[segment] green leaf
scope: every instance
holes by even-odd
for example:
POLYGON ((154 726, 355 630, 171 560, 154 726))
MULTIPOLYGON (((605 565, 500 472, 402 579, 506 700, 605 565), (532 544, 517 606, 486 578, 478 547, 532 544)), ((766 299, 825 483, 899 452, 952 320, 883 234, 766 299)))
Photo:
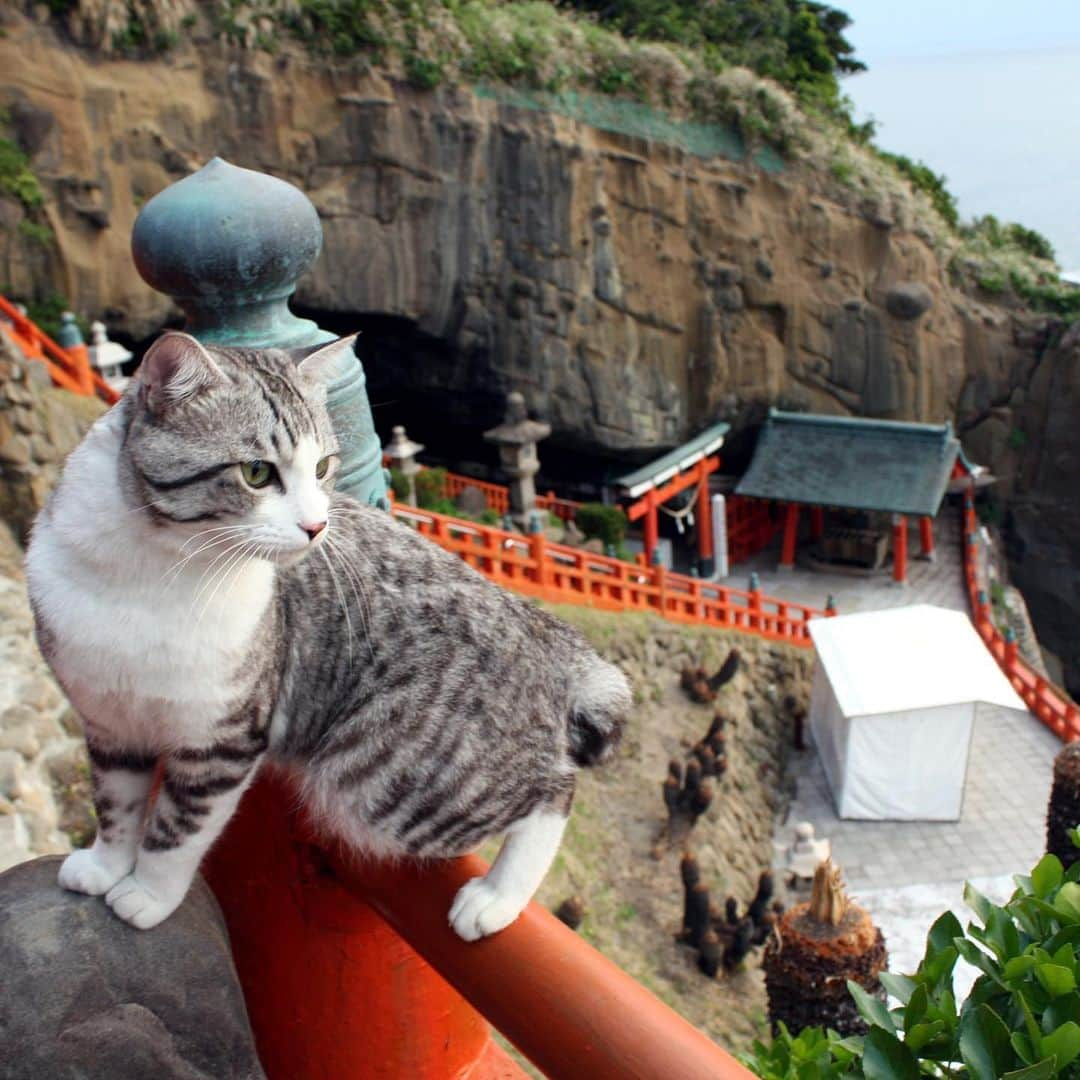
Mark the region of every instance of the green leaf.
POLYGON ((972 941, 965 939, 959 939, 956 944, 959 951, 964 960, 981 971, 1000 985, 1004 986, 1000 979, 999 970, 993 958, 981 949, 972 941))
POLYGON ((1036 965, 1036 960, 1034 956, 1028 955, 1012 958, 1004 965, 1002 973, 1005 980, 1012 980, 1023 976, 1030 972, 1036 965))
POLYGON ((918 1080, 920 1073, 918 1060, 913 1052, 898 1039, 880 1027, 873 1027, 865 1038, 862 1064, 865 1080, 918 1080))
POLYGON ((885 1004, 871 995, 862 986, 851 980, 847 980, 848 989, 862 1017, 871 1025, 883 1029, 891 1034, 895 1034, 896 1030, 894 1021, 885 1004))
POLYGON ((1073 882, 1067 882, 1062 885, 1053 902, 1053 907, 1059 916, 1066 919, 1072 923, 1080 922, 1080 884, 1073 882))
POLYGON ((968 882, 965 882, 963 896, 967 905, 973 909, 984 924, 987 922, 993 904, 968 882))
POLYGON ((1017 1056, 1026 1064, 1030 1064, 1034 1062, 1035 1056, 1031 1043, 1027 1036, 1021 1032, 1013 1032, 1010 1038, 1010 1042, 1017 1056))
POLYGON ((1052 1034, 1043 1037, 1040 1046, 1042 1054, 1056 1057, 1057 1069, 1064 1069, 1080 1052, 1080 1026, 1071 1020, 1059 1026, 1052 1034))
POLYGON ((1002 1080, 1050 1080, 1056 1074, 1056 1059, 1052 1057, 1022 1069, 1003 1074, 1002 1080))
POLYGON ((910 1031, 913 1027, 921 1022, 926 1016, 929 1003, 928 993, 925 985, 919 985, 914 991, 904 1010, 903 1024, 905 1033, 910 1031))
POLYGON ((1040 861, 1031 872, 1031 882, 1034 893, 1041 898, 1045 898, 1062 883, 1064 876, 1064 870, 1061 862, 1057 856, 1048 853, 1040 861))
POLYGON ((890 995, 905 1005, 909 1003, 912 994, 918 984, 910 977, 906 975, 884 972, 879 975, 880 981, 890 995))
POLYGON ((928 1046, 945 1033, 946 1026, 943 1020, 934 1020, 929 1022, 921 1023, 912 1026, 905 1036, 905 1044, 911 1048, 914 1052, 918 1053, 928 1046))
POLYGON ((1080 1024, 1080 993, 1075 992, 1056 999, 1049 1004, 1043 1012, 1041 1019, 1042 1032, 1049 1034, 1068 1021, 1073 1021, 1080 1024))
POLYGON ((961 1056, 973 1077, 979 1080, 997 1080, 1013 1063, 1014 1058, 1008 1027, 990 1006, 983 1004, 965 1014, 961 1022, 959 1044, 961 1056))
POLYGON ((1077 985, 1075 977, 1069 968, 1054 963, 1042 963, 1035 966, 1035 974, 1037 979, 1052 998, 1056 998, 1075 990, 1077 985))
POLYGON ((1001 907, 992 907, 987 923, 987 939, 988 943, 1002 963, 1020 953, 1019 937, 1011 917, 1001 907))
MULTIPOLYGON (((952 946, 955 938, 963 936, 963 929, 959 921, 951 911, 946 911, 934 922, 928 934, 925 958, 926 960, 952 946)), ((967 894, 965 885, 965 899, 967 894)))
POLYGON ((954 944, 935 953, 932 957, 926 958, 920 966, 920 972, 931 985, 936 986, 948 979, 950 979, 958 957, 958 951, 954 944))

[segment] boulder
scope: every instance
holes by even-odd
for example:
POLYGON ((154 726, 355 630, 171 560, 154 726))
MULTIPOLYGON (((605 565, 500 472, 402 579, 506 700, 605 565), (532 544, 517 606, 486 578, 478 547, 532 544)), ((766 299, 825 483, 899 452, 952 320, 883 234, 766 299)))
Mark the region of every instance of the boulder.
POLYGON ((137 931, 114 916, 101 899, 62 891, 56 880, 61 858, 53 856, 24 863, 0 874, 0 1048, 1 1080, 195 1080, 262 1080, 265 1076, 257 1056, 221 913, 209 888, 198 878, 178 912, 152 931, 137 931))
POLYGON ((920 282, 905 282, 895 286, 888 291, 885 298, 885 306, 889 313, 898 319, 907 320, 914 320, 919 318, 929 310, 933 303, 933 297, 928 287, 920 282))

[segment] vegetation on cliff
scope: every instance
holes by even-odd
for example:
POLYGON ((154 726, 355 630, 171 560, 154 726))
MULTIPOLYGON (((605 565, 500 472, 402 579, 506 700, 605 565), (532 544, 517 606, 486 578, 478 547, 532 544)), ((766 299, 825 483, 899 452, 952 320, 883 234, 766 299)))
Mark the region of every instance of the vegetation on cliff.
POLYGON ((1080 316, 1080 291, 1061 283, 1050 245, 1033 231, 986 218, 965 227, 943 177, 924 164, 873 147, 873 123, 855 125, 839 77, 862 69, 843 33, 851 22, 845 12, 813 0, 746 0, 704 5, 682 0, 567 0, 563 6, 543 0, 168 0, 50 0, 48 7, 76 41, 106 52, 135 58, 154 55, 187 41, 215 37, 241 47, 276 52, 298 42, 312 53, 342 62, 364 61, 384 68, 423 89, 454 83, 511 84, 544 97, 593 92, 643 103, 670 116, 733 128, 749 146, 767 147, 793 166, 803 165, 843 200, 916 231, 933 243, 957 286, 990 299, 1033 307, 1070 319, 1080 316))

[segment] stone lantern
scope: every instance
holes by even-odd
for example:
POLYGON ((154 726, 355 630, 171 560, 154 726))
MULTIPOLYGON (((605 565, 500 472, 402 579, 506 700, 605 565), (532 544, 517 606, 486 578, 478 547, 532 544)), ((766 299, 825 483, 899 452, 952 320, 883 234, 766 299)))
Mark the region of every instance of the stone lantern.
POLYGON ((91 341, 88 351, 89 362, 107 384, 121 394, 130 380, 122 374, 122 364, 132 359, 133 354, 122 345, 108 340, 105 324, 99 320, 91 323, 91 341))
MULTIPOLYGON (((303 348, 331 341, 335 335, 292 313, 287 305, 299 278, 317 258, 322 248, 322 228, 314 205, 297 187, 275 177, 234 166, 216 157, 197 172, 163 190, 146 204, 136 220, 132 238, 132 253, 139 273, 153 288, 172 297, 187 315, 184 329, 203 342, 217 346, 303 348)), ((336 487, 368 504, 388 507, 381 446, 374 429, 363 367, 351 352, 340 357, 327 390, 327 408, 341 444, 341 466, 336 487)))
POLYGON ((523 395, 515 391, 508 394, 506 411, 503 423, 484 433, 484 440, 498 445, 502 470, 510 477, 509 493, 510 513, 516 527, 523 531, 529 531, 533 519, 538 519, 534 478, 539 469, 539 460, 535 445, 552 432, 549 424, 529 419, 523 395))
POLYGON ((417 503, 414 478, 422 469, 415 457, 424 450, 424 446, 409 439, 403 426, 398 425, 393 427, 391 440, 384 449, 385 455, 389 458, 392 468, 396 468, 405 478, 408 486, 405 498, 408 505, 415 507, 417 503))

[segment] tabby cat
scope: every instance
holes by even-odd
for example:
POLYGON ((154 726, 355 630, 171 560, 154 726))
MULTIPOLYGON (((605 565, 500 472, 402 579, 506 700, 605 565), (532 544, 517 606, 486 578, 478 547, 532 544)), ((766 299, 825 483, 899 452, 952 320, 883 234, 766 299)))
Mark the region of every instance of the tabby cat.
POLYGON ((351 337, 305 353, 204 347, 191 336, 170 331, 154 343, 121 401, 97 422, 68 460, 61 482, 36 523, 26 561, 39 645, 84 723, 98 820, 95 843, 65 859, 58 879, 65 888, 104 897, 115 914, 140 929, 157 925, 181 903, 203 856, 228 821, 261 762, 270 759, 296 774, 309 807, 326 832, 357 850, 387 856, 448 857, 467 852, 494 834, 507 836, 489 872, 460 889, 448 917, 460 937, 472 941, 509 925, 529 901, 555 855, 569 812, 576 768, 603 760, 616 744, 631 699, 626 679, 567 625, 488 580, 387 514, 333 491, 339 449, 325 410, 325 382, 351 337), (164 779, 149 811, 152 778, 160 762, 164 779))

